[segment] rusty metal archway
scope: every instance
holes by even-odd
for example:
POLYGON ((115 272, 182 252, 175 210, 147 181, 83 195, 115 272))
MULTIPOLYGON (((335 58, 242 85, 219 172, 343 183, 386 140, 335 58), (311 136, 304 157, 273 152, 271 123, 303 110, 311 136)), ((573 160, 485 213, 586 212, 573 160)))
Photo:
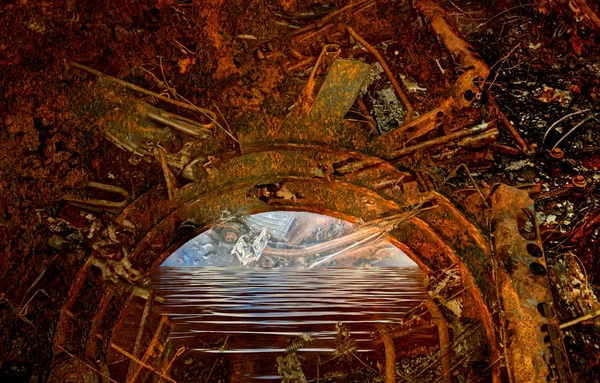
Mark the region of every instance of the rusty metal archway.
POLYGON ((429 274, 458 264, 464 287, 464 315, 477 317, 485 327, 494 381, 502 381, 504 367, 508 367, 516 382, 536 375, 538 381, 560 373, 552 370, 552 361, 564 354, 560 336, 553 332, 549 346, 544 336, 557 326, 550 313, 552 301, 544 275, 543 260, 535 249, 541 249, 537 231, 525 232, 523 227, 532 216, 532 203, 526 192, 500 185, 490 193, 486 202, 474 197, 472 204, 490 204, 491 220, 494 231, 494 244, 492 248, 475 219, 470 220, 448 198, 435 191, 422 191, 411 173, 400 171, 390 164, 377 158, 345 151, 330 151, 313 147, 302 148, 294 147, 255 151, 221 160, 205 178, 179 189, 172 201, 166 198, 167 191, 162 187, 152 189, 126 208, 115 221, 114 231, 125 233, 122 242, 127 254, 127 274, 118 270, 120 261, 90 262, 81 269, 65 303, 54 342, 73 353, 84 352, 94 361, 109 347, 110 335, 96 332, 118 325, 118 316, 107 317, 107 313, 118 309, 132 292, 130 284, 144 286, 145 276, 185 241, 218 221, 224 210, 252 213, 273 210, 300 210, 327 214, 353 221, 368 221, 408 211, 418 204, 425 204, 431 208, 400 224, 387 234, 390 240, 404 251, 429 274), (98 298, 98 309, 85 315, 73 313, 73 308, 89 288, 103 292, 98 298), (87 341, 82 344, 80 335, 75 336, 74 328, 88 331, 87 341), (110 271, 102 277, 93 272, 94 265, 110 271), (111 319, 114 326, 105 326, 111 319))
MULTIPOLYGON (((387 230, 388 239, 412 258, 426 273, 433 274, 455 266, 459 269, 464 290, 461 294, 464 307, 459 320, 477 319, 483 326, 486 340, 471 347, 485 348, 492 381, 524 382, 569 381, 570 374, 548 284, 542 245, 534 216, 533 202, 525 191, 501 185, 480 189, 460 202, 443 194, 416 169, 400 170, 396 163, 409 152, 426 150, 440 142, 467 140, 457 143, 457 150, 496 137, 498 132, 491 122, 428 140, 450 115, 470 106, 481 94, 477 84, 485 80, 490 71, 469 44, 459 38, 450 26, 440 8, 428 1, 416 2, 447 48, 464 65, 465 70, 439 107, 373 140, 364 126, 343 119, 355 101, 370 69, 370 65, 354 60, 335 60, 316 98, 309 91, 295 111, 280 119, 258 112, 245 118, 246 124, 236 128, 238 146, 232 151, 208 131, 186 142, 180 152, 168 153, 158 144, 177 135, 168 130, 147 129, 144 118, 165 123, 176 131, 189 131, 189 120, 174 120, 146 105, 122 103, 108 114, 101 128, 106 138, 137 157, 157 157, 164 173, 166 186, 154 187, 125 207, 103 231, 106 241, 119 247, 124 256, 123 260, 108 260, 89 257, 76 276, 61 313, 54 339, 55 355, 66 352, 95 361, 104 360, 133 296, 154 297, 148 289, 147 274, 185 241, 218 222, 224 211, 254 213, 275 210, 308 211, 336 216, 351 221, 371 222, 424 207, 419 213, 387 230), (175 176, 188 180, 186 186, 176 187, 175 176), (157 142, 147 149, 145 133, 157 142), (126 110, 134 117, 123 118, 115 115, 126 110)), ((98 370, 106 371, 99 361, 98 370)))

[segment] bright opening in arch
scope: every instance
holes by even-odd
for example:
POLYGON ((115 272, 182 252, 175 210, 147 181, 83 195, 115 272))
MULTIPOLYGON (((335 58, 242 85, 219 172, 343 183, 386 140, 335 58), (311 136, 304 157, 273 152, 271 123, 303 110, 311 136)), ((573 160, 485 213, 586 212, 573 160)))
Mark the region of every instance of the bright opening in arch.
POLYGON ((280 211, 256 214, 225 221, 189 241, 177 250, 164 262, 162 266, 241 266, 257 268, 285 268, 358 267, 418 267, 415 263, 399 249, 390 243, 375 229, 366 230, 357 225, 340 219, 313 213, 280 211))

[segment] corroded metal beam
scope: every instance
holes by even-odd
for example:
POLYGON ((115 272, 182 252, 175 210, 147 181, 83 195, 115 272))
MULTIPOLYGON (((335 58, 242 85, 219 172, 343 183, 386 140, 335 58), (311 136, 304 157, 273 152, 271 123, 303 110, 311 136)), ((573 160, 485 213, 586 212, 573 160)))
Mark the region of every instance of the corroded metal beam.
POLYGON ((499 328, 505 344, 505 354, 508 371, 514 382, 545 382, 549 380, 560 382, 571 382, 571 374, 557 319, 552 304, 552 297, 546 270, 545 260, 541 245, 541 240, 533 209, 533 202, 526 191, 511 188, 505 185, 499 185, 491 195, 492 211, 492 226, 494 230, 494 248, 497 261, 496 275, 499 294, 502 306, 499 328))

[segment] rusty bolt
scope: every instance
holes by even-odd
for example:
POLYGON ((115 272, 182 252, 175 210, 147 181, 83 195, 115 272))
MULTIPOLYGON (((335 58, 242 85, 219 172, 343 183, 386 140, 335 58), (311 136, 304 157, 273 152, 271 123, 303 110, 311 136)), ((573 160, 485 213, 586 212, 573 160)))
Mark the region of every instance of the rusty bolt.
POLYGON ((556 147, 557 148, 553 148, 550 152, 550 156, 556 159, 561 159, 564 157, 564 153, 561 149, 556 147))
POLYGON ((583 188, 587 186, 587 182, 584 176, 580 175, 578 175, 574 177, 573 176, 572 181, 573 185, 579 188, 583 188))

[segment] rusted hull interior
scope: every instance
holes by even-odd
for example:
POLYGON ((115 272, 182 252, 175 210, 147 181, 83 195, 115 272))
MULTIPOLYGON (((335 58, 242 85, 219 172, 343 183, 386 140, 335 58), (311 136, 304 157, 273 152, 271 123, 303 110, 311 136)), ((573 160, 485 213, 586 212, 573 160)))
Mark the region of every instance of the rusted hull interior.
MULTIPOLYGON (((194 236, 235 216, 281 210, 315 212, 354 222, 364 236, 378 233, 409 255, 427 275, 429 296, 405 322, 374 335, 380 347, 378 364, 357 366, 357 375, 333 375, 322 381, 564 382, 600 380, 596 296, 600 280, 597 264, 600 209, 598 205, 600 52, 600 8, 591 0, 480 3, 444 0, 264 1, 130 1, 115 3, 70 0, 41 2, 13 1, 0 7, 3 32, 0 36, 1 165, 0 170, 0 298, 0 375, 3 381, 68 382, 244 381, 243 365, 228 365, 218 358, 212 366, 199 361, 169 339, 174 324, 160 312, 165 299, 152 288, 149 277, 174 251, 194 236), (421 331, 436 335, 426 349, 436 351, 420 364, 436 366, 437 376, 408 366, 402 361, 421 356, 412 336, 421 331)), ((211 340, 213 348, 225 347, 227 341, 211 340)))

